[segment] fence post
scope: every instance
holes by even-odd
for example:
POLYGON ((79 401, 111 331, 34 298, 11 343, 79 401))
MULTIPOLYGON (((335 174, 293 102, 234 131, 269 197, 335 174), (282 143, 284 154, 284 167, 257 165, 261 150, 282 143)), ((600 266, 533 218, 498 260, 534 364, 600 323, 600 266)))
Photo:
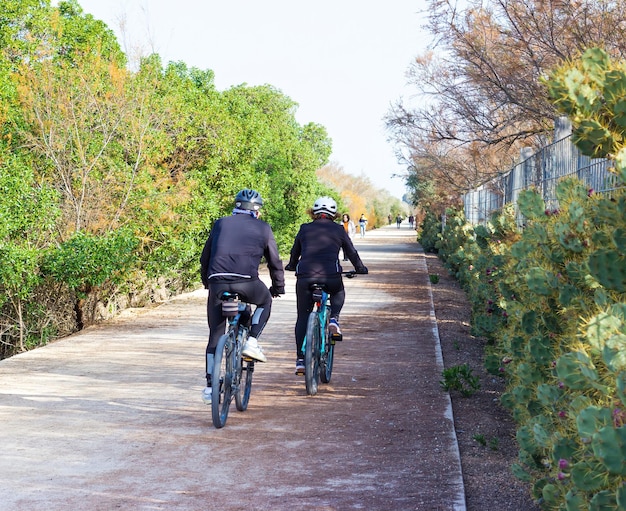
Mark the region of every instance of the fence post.
POLYGON ((564 141, 570 137, 572 132, 572 127, 571 120, 565 116, 555 118, 554 127, 553 143, 544 149, 545 155, 542 159, 543 160, 544 174, 541 178, 543 184, 542 191, 542 195, 547 207, 551 209, 557 207, 556 191, 556 184, 560 178, 573 172, 572 163, 575 159, 574 147, 569 140, 564 141))
POLYGON ((517 207, 517 199, 520 192, 528 187, 530 182, 532 182, 533 162, 533 149, 530 147, 523 147, 520 152, 520 163, 515 166, 512 171, 512 185, 511 202, 515 208, 516 223, 520 226, 524 223, 517 207))
POLYGON ((555 119, 554 138, 554 143, 568 137, 572 134, 572 126, 571 121, 568 117, 564 116, 560 116, 555 119))

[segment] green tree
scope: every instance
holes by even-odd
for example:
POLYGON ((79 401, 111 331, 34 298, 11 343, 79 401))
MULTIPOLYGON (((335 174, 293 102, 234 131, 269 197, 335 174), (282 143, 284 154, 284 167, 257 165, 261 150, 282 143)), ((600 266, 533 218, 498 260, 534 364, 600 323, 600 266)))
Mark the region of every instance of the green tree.
POLYGON ((329 154, 330 142, 323 127, 312 124, 302 128, 295 119, 296 103, 271 86, 252 87, 238 86, 224 92, 221 100, 229 117, 228 129, 224 130, 220 147, 222 151, 217 165, 211 169, 213 182, 218 183, 222 194, 219 199, 224 211, 232 206, 232 200, 237 191, 244 187, 252 187, 258 190, 266 200, 264 215, 267 221, 273 226, 279 247, 284 251, 290 246, 298 227, 305 218, 306 209, 319 188, 315 174, 318 167, 325 162, 329 154))
POLYGON ((332 146, 324 127, 315 124, 299 125, 295 118, 297 104, 272 86, 250 87, 243 85, 221 92, 215 89, 213 71, 190 68, 180 61, 163 66, 157 54, 142 58, 136 71, 125 69, 126 60, 107 25, 84 14, 76 0, 63 1, 53 8, 48 0, 0 1, 0 129, 0 185, 5 195, 0 198, 0 250, 8 262, 0 273, 0 309, 4 339, 20 332, 19 348, 28 347, 28 332, 41 332, 47 317, 37 317, 37 297, 58 295, 66 316, 75 313, 79 328, 91 318, 89 307, 120 292, 132 294, 156 279, 164 279, 175 292, 197 281, 198 255, 215 219, 230 212, 236 192, 243 187, 256 187, 267 201, 263 216, 273 226, 280 248, 286 251, 315 196, 331 191, 316 178, 316 170, 327 162, 332 146))
MULTIPOLYGON (((45 186, 38 186, 35 182, 30 168, 22 159, 9 153, 3 147, 0 151, 0 256, 3 262, 0 266, 0 330, 3 344, 10 352, 13 345, 22 352, 26 346, 26 339, 33 325, 39 323, 39 317, 28 318, 29 311, 36 317, 39 311, 33 309, 34 294, 40 282, 38 267, 41 249, 46 243, 54 228, 57 215, 56 204, 56 197, 53 191, 45 186)), ((0 353, 8 350, 4 348, 0 353)))

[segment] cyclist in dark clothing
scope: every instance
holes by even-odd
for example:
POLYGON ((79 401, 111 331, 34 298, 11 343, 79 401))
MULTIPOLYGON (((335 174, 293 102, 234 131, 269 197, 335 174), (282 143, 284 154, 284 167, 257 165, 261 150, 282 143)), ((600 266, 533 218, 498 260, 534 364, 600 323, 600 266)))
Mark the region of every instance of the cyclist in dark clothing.
POLYGON ((342 225, 334 222, 337 211, 337 205, 334 199, 327 197, 321 197, 315 201, 312 211, 313 222, 301 225, 291 250, 290 260, 284 269, 296 272, 297 319, 295 328, 296 348, 296 375, 304 374, 304 363, 302 348, 306 333, 308 317, 312 309, 312 291, 310 287, 313 283, 323 284, 330 296, 331 306, 329 329, 333 335, 340 336, 339 315, 345 302, 345 293, 339 260, 340 248, 353 265, 357 273, 365 274, 369 272, 362 262, 349 236, 342 225))
POLYGON ((206 350, 206 366, 207 386, 203 391, 203 399, 208 405, 211 401, 212 385, 211 376, 215 351, 219 339, 225 332, 226 320, 222 315, 220 295, 225 291, 238 293, 242 301, 257 305, 251 320, 249 336, 241 352, 246 356, 265 363, 266 358, 257 340, 270 317, 272 298, 284 294, 284 272, 274 236, 270 226, 259 218, 259 211, 263 204, 261 196, 255 190, 245 189, 239 192, 235 200, 235 207, 231 216, 221 218, 216 221, 211 231, 200 258, 201 268, 201 278, 205 288, 209 289, 207 305, 207 314, 209 327, 209 340, 206 350), (269 289, 259 278, 258 268, 262 257, 266 258, 272 284, 269 289))

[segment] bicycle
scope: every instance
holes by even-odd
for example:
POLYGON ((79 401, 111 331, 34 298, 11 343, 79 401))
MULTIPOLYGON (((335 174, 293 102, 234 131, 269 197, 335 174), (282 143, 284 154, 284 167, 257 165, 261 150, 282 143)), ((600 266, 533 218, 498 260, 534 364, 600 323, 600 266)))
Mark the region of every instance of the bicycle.
MULTIPOLYGON (((329 335, 330 305, 329 296, 322 284, 311 284, 313 307, 307 322, 307 329, 303 347, 305 362, 305 380, 307 395, 317 395, 319 382, 329 383, 332 375, 335 343, 341 340, 341 336, 329 335)), ((356 271, 341 272, 348 278, 356 277, 356 271)))
POLYGON ((221 336, 217 344, 212 375, 213 382, 212 391, 212 418, 215 428, 222 428, 226 422, 233 397, 238 411, 246 411, 251 393, 252 380, 254 369, 254 359, 243 357, 242 352, 243 346, 248 337, 248 331, 251 314, 251 309, 249 304, 240 301, 237 293, 224 292, 221 296, 222 304, 222 313, 227 319, 226 333, 221 336))

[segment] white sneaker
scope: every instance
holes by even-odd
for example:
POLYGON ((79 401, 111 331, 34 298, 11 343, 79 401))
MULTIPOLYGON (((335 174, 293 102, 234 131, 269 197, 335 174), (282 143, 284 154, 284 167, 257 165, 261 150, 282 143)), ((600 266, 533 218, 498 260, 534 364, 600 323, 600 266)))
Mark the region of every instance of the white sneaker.
POLYGON ((332 335, 337 335, 341 336, 341 330, 339 326, 338 321, 336 318, 331 318, 329 322, 329 326, 328 327, 331 334, 332 335))
POLYGON ((297 358, 296 362, 295 373, 297 375, 305 375, 306 370, 305 367, 305 360, 302 358, 297 358))
POLYGON ((248 337, 248 338, 242 349, 242 355, 253 359, 262 362, 266 362, 267 359, 258 343, 257 339, 254 337, 248 337))
POLYGON ((202 399, 205 404, 210 405, 212 402, 212 387, 205 387, 202 392, 202 399))

